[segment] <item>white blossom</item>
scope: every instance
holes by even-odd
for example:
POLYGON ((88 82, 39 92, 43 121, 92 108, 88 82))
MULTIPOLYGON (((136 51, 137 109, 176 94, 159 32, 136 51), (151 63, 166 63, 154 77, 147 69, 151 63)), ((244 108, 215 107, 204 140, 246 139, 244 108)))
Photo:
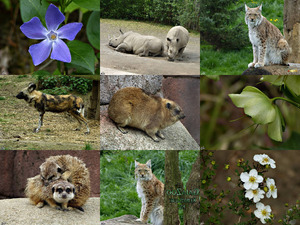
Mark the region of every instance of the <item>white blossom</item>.
POLYGON ((270 219, 271 211, 271 207, 269 205, 265 206, 264 204, 259 202, 260 203, 256 203, 256 208, 257 208, 254 212, 255 216, 260 219, 263 224, 267 223, 266 222, 265 219, 270 219))
POLYGON ((269 199, 272 195, 273 198, 277 198, 277 190, 274 179, 267 178, 266 180, 267 188, 268 186, 268 191, 266 195, 269 199))
POLYGON ((262 190, 258 188, 258 189, 253 190, 251 189, 247 190, 245 196, 247 198, 251 200, 252 198, 253 200, 253 202, 256 203, 260 201, 260 200, 264 198, 264 193, 266 193, 262 190))
POLYGON ((253 190, 258 189, 258 184, 262 182, 263 182, 263 177, 259 175, 256 169, 251 169, 249 173, 245 172, 241 173, 240 176, 241 181, 244 182, 244 188, 247 190, 251 189, 253 190))
POLYGON ((254 155, 253 159, 258 162, 262 165, 270 165, 272 169, 276 168, 275 161, 268 156, 269 155, 263 154, 258 154, 254 155))

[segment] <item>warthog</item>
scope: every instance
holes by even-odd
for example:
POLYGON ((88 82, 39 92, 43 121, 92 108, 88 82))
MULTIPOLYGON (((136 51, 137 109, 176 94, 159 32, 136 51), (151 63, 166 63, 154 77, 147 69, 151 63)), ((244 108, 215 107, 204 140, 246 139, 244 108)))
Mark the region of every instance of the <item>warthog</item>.
POLYGON ((184 27, 180 26, 176 26, 172 28, 171 28, 168 33, 167 36, 167 40, 168 60, 170 61, 174 61, 176 57, 178 57, 177 58, 181 56, 189 40, 189 34, 187 30, 184 27))
POLYGON ((147 36, 136 33, 131 31, 125 33, 124 34, 120 28, 120 33, 122 34, 118 37, 111 38, 109 41, 109 45, 117 49, 114 50, 121 52, 133 53, 138 55, 141 56, 158 56, 163 54, 164 50, 163 42, 160 39, 153 36, 147 36))

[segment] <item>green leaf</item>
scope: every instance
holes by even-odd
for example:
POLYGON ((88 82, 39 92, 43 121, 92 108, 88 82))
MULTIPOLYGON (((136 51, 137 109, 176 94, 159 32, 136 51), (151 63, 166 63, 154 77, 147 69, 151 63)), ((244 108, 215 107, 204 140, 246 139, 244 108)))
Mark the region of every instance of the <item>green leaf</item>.
POLYGON ((72 59, 71 64, 73 64, 84 68, 88 70, 89 70, 93 75, 95 70, 94 65, 94 61, 95 57, 93 48, 88 44, 80 41, 74 40, 75 41, 68 42, 67 45, 69 48, 71 53, 71 57, 72 59))
POLYGON ((241 94, 229 94, 229 96, 232 100, 235 105, 240 108, 244 108, 244 113, 251 117, 256 124, 267 124, 273 122, 275 119, 276 113, 275 106, 273 105, 271 100, 263 93, 258 89, 254 87, 250 86, 246 86, 243 90, 241 94))
POLYGON ((284 82, 285 75, 265 75, 259 80, 264 81, 265 81, 277 86, 280 86, 285 83, 284 82))
POLYGON ((9 10, 11 7, 10 0, 1 0, 1 2, 3 2, 6 8, 6 10, 9 10))
POLYGON ((277 105, 275 105, 276 114, 275 115, 275 120, 269 124, 268 125, 268 136, 272 139, 279 142, 282 142, 282 118, 283 118, 279 109, 277 105))
POLYGON ((82 7, 90 10, 96 11, 100 11, 100 0, 73 0, 73 2, 82 7))
POLYGON ((79 9, 81 10, 83 14, 89 10, 84 8, 83 8, 73 2, 71 2, 67 7, 65 10, 65 12, 67 12, 71 13, 76 10, 79 9))
POLYGON ((20 0, 20 11, 23 22, 27 22, 33 18, 34 17, 38 17, 45 26, 45 16, 49 3, 45 0, 20 0))
POLYGON ((100 12, 96 12, 95 10, 90 16, 87 25, 86 31, 89 42, 91 43, 93 47, 99 50, 100 48, 100 12))
POLYGON ((272 150, 299 150, 300 148, 300 141, 299 143, 300 138, 300 134, 295 132, 293 132, 288 140, 277 147, 273 147, 272 150))
POLYGON ((294 92, 296 95, 300 96, 300 76, 294 75, 294 76, 289 75, 288 77, 287 75, 286 81, 285 83, 287 87, 288 87, 290 91, 294 92))

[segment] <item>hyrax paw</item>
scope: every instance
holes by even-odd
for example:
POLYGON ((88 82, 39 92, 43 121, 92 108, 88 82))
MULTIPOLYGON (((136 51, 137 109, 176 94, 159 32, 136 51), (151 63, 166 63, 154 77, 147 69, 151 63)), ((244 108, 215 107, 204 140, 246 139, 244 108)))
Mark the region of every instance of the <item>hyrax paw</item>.
POLYGON ((256 68, 263 67, 263 65, 259 63, 257 63, 253 66, 256 68))
POLYGON ((253 67, 254 67, 255 63, 252 62, 248 64, 248 68, 253 67))

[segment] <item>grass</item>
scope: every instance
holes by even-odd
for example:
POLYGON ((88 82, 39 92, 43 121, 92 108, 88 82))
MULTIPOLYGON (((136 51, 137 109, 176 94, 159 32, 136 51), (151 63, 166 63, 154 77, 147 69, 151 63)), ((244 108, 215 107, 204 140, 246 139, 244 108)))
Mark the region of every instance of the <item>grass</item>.
POLYGON ((248 48, 237 51, 230 51, 218 50, 220 51, 213 50, 211 46, 207 45, 201 45, 201 52, 200 56, 201 66, 201 75, 242 75, 243 71, 247 69, 249 63, 252 62, 252 48, 248 48))
POLYGON ((93 150, 93 148, 91 144, 90 143, 86 143, 84 148, 82 149, 85 150, 93 150))
POLYGON ((5 100, 6 98, 4 96, 0 96, 0 100, 5 100))
MULTIPOLYGON (((164 183, 164 165, 165 151, 102 151, 100 159, 100 171, 101 181, 100 185, 101 195, 101 217, 101 221, 121 216, 127 214, 134 215, 139 217, 141 206, 141 201, 138 197, 136 190, 136 182, 134 176, 134 159, 141 163, 146 163, 150 158, 152 163, 152 170, 156 177, 164 183)), ((183 183, 186 184, 193 164, 197 156, 197 151, 180 151, 180 169, 183 183)), ((182 221, 182 212, 180 212, 181 219, 182 221)))

